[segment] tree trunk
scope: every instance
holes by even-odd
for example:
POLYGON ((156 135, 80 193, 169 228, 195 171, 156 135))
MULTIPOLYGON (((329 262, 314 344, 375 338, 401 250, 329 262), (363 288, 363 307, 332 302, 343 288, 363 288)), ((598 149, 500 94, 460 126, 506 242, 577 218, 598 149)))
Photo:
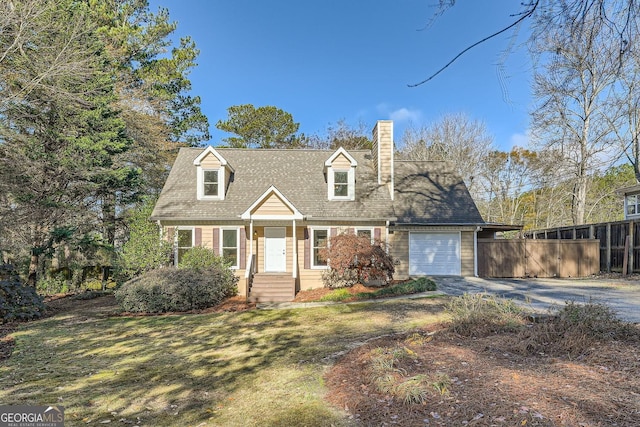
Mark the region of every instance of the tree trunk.
POLYGON ((37 276, 39 261, 39 256, 34 253, 36 252, 32 249, 31 253, 27 283, 29 286, 36 287, 37 280, 37 276))

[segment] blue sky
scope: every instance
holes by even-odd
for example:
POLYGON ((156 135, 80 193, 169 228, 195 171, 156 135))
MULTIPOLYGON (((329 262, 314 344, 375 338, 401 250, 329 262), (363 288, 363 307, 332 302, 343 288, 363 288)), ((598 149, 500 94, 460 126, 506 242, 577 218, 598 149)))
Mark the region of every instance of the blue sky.
POLYGON ((160 6, 168 8, 171 19, 178 22, 177 36, 191 35, 199 49, 198 67, 190 74, 194 95, 201 95, 203 111, 209 119, 213 146, 228 135, 214 127, 217 120, 226 119, 228 106, 249 103, 255 106, 272 105, 291 113, 305 134, 323 133, 328 125, 343 119, 355 127, 361 120, 371 129, 378 119, 394 119, 396 144, 401 145, 403 131, 408 125, 420 126, 435 122, 442 114, 463 112, 473 119, 484 120, 499 149, 508 150, 514 145, 525 145, 531 99, 530 95, 531 65, 523 44, 527 35, 525 27, 514 41, 512 31, 470 51, 435 79, 415 89, 406 86, 422 80, 446 63, 463 48, 512 22, 521 4, 512 0, 458 0, 458 4, 428 26, 435 11, 436 0, 359 1, 337 0, 311 1, 289 0, 258 1, 254 0, 152 0, 149 5, 154 12, 160 6), (501 59, 506 52, 510 52, 506 60, 501 59))

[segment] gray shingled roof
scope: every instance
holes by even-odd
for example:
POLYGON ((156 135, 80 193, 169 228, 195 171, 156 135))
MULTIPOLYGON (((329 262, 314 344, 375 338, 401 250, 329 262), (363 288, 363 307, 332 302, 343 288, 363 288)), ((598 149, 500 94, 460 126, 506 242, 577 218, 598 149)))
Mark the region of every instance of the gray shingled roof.
POLYGON ((215 149, 235 170, 224 200, 198 201, 196 193, 196 168, 193 164, 194 159, 202 152, 203 148, 181 148, 152 214, 153 220, 235 220, 273 185, 304 215, 315 220, 328 220, 339 218, 392 220, 396 218, 399 223, 479 223, 483 222, 464 184, 451 173, 447 172, 445 165, 439 162, 395 162, 395 178, 396 186, 395 201, 392 202, 386 185, 378 185, 369 150, 348 151, 357 160, 355 201, 328 201, 327 196, 327 185, 324 173, 324 163, 334 151, 324 150, 215 149))

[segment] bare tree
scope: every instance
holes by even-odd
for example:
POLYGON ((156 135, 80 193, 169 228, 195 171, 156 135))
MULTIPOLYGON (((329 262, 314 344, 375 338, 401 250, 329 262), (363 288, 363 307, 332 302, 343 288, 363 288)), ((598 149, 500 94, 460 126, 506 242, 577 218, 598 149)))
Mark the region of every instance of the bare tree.
POLYGON ((595 16, 589 20, 585 17, 582 22, 582 31, 576 34, 569 32, 570 28, 549 27, 544 19, 541 25, 550 30, 536 40, 532 47, 541 67, 535 74, 534 95, 538 104, 532 115, 533 132, 538 145, 546 149, 555 149, 559 154, 558 167, 566 172, 572 183, 572 223, 584 224, 589 175, 602 166, 607 166, 613 155, 613 148, 609 115, 613 112, 607 106, 610 101, 613 85, 617 80, 620 67, 616 49, 612 52, 611 38, 617 36, 595 16))
MULTIPOLYGON (((614 57, 623 63, 628 52, 631 41, 636 40, 639 34, 640 2, 636 0, 530 0, 519 3, 514 3, 514 10, 506 11, 513 19, 510 23, 479 40, 474 41, 465 48, 455 54, 453 58, 427 77, 419 82, 407 85, 412 88, 427 83, 445 70, 467 52, 480 45, 502 34, 513 31, 515 36, 523 23, 529 20, 535 20, 536 24, 529 40, 534 41, 550 32, 562 29, 579 38, 592 31, 594 25, 607 27, 615 36, 609 40, 612 52, 616 52, 614 57)), ((457 4, 457 0, 440 0, 432 21, 441 16, 448 10, 457 4)))
POLYGON ((318 149, 335 149, 342 147, 348 150, 363 149, 371 149, 372 143, 370 136, 370 130, 364 122, 360 122, 355 126, 350 126, 345 119, 340 119, 334 124, 328 124, 325 135, 313 135, 307 138, 306 146, 318 149))
POLYGON ((493 149, 493 137, 488 132, 484 123, 478 120, 473 120, 463 113, 443 115, 438 121, 430 125, 417 128, 408 128, 403 135, 403 146, 399 153, 399 158, 409 160, 435 160, 451 162, 464 181, 475 200, 479 200, 483 189, 476 178, 481 177, 481 171, 486 157, 493 149))

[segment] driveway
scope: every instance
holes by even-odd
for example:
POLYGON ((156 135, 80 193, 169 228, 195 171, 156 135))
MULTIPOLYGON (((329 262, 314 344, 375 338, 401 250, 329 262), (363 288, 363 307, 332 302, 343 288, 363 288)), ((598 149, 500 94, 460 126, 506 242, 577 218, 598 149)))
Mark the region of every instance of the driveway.
POLYGON ((566 301, 603 303, 614 309, 621 319, 635 323, 640 323, 640 281, 635 281, 619 279, 491 279, 471 277, 432 277, 438 286, 439 290, 451 295, 461 295, 465 293, 474 293, 485 292, 503 297, 520 301, 538 311, 545 311, 554 306, 562 306, 566 301))

